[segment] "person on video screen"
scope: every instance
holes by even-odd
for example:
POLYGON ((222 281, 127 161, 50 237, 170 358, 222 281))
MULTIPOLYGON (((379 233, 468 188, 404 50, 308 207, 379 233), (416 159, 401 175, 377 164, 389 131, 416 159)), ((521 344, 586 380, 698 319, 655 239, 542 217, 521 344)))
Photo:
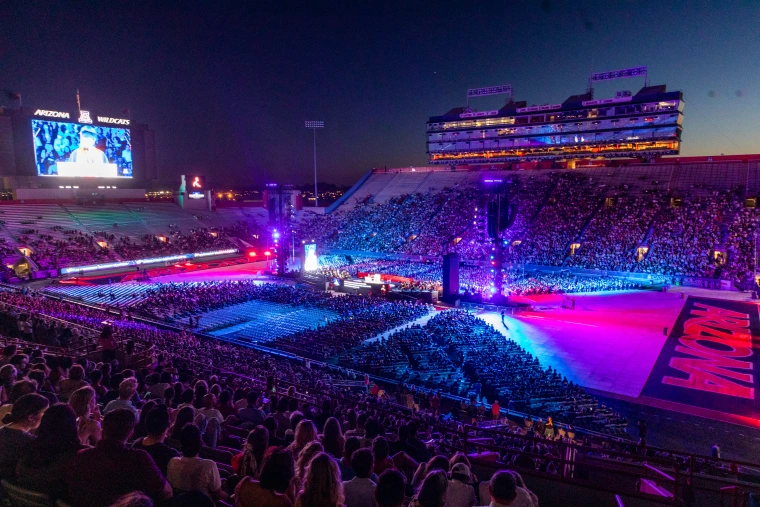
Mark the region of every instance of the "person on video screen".
POLYGON ((89 164, 104 164, 108 163, 108 159, 103 151, 96 147, 96 143, 98 138, 95 128, 84 126, 80 132, 80 146, 70 154, 69 162, 89 164))

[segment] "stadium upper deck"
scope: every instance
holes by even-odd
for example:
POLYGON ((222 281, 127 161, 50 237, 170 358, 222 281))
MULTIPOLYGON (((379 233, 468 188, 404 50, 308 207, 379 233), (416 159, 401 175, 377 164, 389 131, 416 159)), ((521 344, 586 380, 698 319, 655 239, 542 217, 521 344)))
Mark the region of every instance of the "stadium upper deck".
POLYGON ((683 97, 680 91, 666 92, 666 85, 644 86, 637 94, 620 93, 614 98, 595 100, 591 91, 581 95, 572 96, 562 103, 527 107, 526 102, 509 102, 499 110, 475 112, 468 108, 455 108, 443 115, 431 117, 427 123, 427 150, 431 164, 491 163, 515 160, 641 157, 652 157, 679 153, 683 116, 683 97))
POLYGON ((709 195, 716 191, 733 191, 740 190, 749 197, 760 195, 760 155, 737 155, 733 156, 667 158, 652 164, 636 162, 624 166, 579 167, 569 169, 562 167, 538 168, 537 163, 525 164, 535 169, 504 171, 497 166, 452 170, 439 166, 386 169, 376 170, 361 184, 347 192, 342 201, 344 209, 370 198, 374 202, 384 202, 392 198, 419 192, 423 193, 461 186, 477 186, 484 179, 495 176, 508 177, 513 175, 534 180, 550 179, 554 174, 569 173, 581 175, 591 179, 604 195, 629 194, 648 194, 654 191, 670 193, 679 196, 700 196, 709 195))

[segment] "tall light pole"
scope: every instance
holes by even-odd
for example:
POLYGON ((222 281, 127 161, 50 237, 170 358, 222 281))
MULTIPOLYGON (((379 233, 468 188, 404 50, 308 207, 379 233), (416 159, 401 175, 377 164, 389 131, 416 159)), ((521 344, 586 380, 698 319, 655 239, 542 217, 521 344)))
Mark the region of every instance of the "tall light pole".
POLYGON ((320 128, 324 128, 324 121, 318 120, 305 120, 305 127, 313 130, 313 143, 314 165, 314 185, 315 207, 318 207, 318 200, 317 177, 317 170, 316 147, 316 129, 320 128))

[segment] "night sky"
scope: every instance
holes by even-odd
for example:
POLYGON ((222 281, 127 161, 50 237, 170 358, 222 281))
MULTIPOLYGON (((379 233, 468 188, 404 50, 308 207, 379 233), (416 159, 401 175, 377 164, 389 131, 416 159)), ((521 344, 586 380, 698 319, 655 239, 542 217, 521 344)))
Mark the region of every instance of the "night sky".
MULTIPOLYGON (((561 1, 351 2, 189 2, 0 2, 0 88, 20 92, 26 107, 75 111, 75 89, 81 91, 82 107, 97 115, 123 117, 122 110, 130 108, 134 122, 149 124, 156 133, 160 172, 165 181, 179 174, 206 174, 213 185, 259 185, 267 182, 306 183, 312 179, 312 134, 302 126, 305 119, 325 120, 326 128, 317 135, 320 181, 350 184, 371 167, 425 165, 425 123, 428 117, 464 104, 466 88, 511 83, 517 99, 533 104, 556 103, 585 90, 589 73, 648 64, 650 83, 683 90, 686 103, 682 155, 760 153, 760 1, 561 1)), ((596 98, 613 97, 616 90, 639 90, 642 78, 608 82, 596 87, 596 98)), ((472 103, 480 110, 501 106, 503 99, 493 97, 472 103)), ((0 104, 13 105, 3 97, 0 104)))

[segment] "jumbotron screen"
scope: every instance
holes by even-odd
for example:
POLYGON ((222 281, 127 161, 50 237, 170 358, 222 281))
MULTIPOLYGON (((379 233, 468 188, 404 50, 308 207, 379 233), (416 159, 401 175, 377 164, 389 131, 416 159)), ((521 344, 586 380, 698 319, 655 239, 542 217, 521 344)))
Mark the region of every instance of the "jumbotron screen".
POLYGON ((132 178, 133 166, 130 130, 126 129, 33 119, 32 126, 37 174, 41 176, 86 177, 109 177, 132 178))
POLYGON ((316 244, 311 243, 304 245, 305 258, 304 263, 304 271, 314 271, 319 268, 316 248, 316 244))

